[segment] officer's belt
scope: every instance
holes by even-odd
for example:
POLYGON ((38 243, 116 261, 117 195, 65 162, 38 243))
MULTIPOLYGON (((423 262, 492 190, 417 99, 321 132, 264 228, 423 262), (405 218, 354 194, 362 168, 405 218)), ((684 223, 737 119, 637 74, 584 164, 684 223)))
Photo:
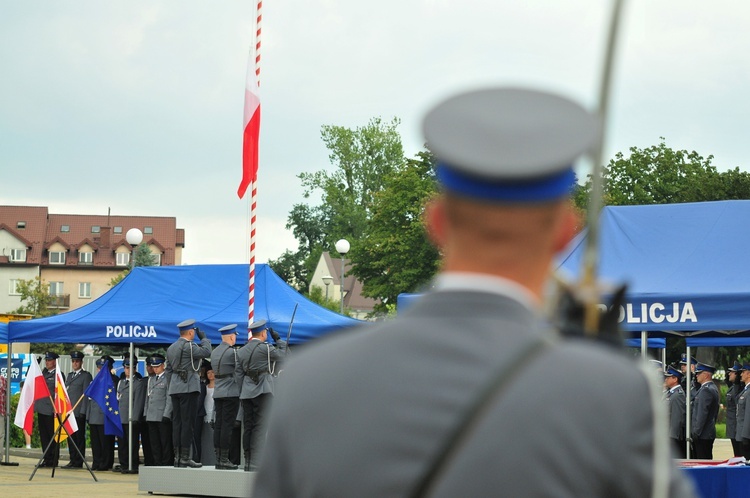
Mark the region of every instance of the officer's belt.
POLYGON ((230 377, 234 375, 233 373, 229 373, 225 374, 215 375, 215 379, 220 379, 230 377))

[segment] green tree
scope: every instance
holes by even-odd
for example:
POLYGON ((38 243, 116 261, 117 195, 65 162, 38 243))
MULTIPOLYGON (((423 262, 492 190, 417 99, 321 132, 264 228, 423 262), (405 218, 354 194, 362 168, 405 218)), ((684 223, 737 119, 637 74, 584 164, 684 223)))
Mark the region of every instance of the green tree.
POLYGON ((310 173, 304 172, 298 175, 307 199, 320 195, 321 205, 296 204, 288 216, 287 228, 292 230, 299 243, 298 252, 280 257, 274 264, 280 264, 282 258, 287 268, 300 268, 298 287, 305 290, 319 257, 324 250, 333 250, 333 243, 342 237, 352 241, 362 238, 368 231, 368 225, 375 195, 383 189, 384 183, 391 174, 403 167, 404 161, 403 148, 400 135, 397 130, 400 121, 396 118, 384 123, 380 118, 373 118, 365 126, 352 129, 340 126, 326 125, 321 128, 321 137, 328 150, 333 170, 322 170, 310 173))
POLYGON ((269 267, 281 278, 288 284, 298 291, 303 289, 300 285, 304 285, 307 272, 305 268, 303 259, 299 251, 295 252, 287 250, 277 259, 270 259, 268 262, 269 267))
MULTIPOLYGON (((322 288, 318 286, 313 286, 309 292, 308 299, 316 303, 325 308, 338 313, 340 312, 340 302, 337 300, 330 298, 330 297, 326 299, 326 297, 322 288)), ((344 314, 348 315, 349 314, 346 309, 344 314)))
POLYGON ((38 276, 29 280, 20 280, 17 285, 17 290, 20 295, 21 306, 10 313, 17 314, 29 314, 36 318, 50 316, 57 314, 56 310, 49 307, 56 297, 49 294, 49 284, 38 276))
MULTIPOLYGON (((141 243, 136 247, 133 258, 134 266, 138 267, 145 266, 155 266, 157 262, 157 258, 151 251, 149 247, 145 243, 141 243)), ((109 286, 113 287, 123 280, 130 272, 130 268, 127 268, 121 272, 110 280, 109 286)))
MULTIPOLYGON (((750 174, 737 168, 722 173, 712 164, 713 156, 704 157, 694 151, 674 150, 666 146, 665 140, 662 136, 660 144, 643 149, 631 147, 629 156, 625 156, 622 152, 617 153, 604 170, 605 185, 603 204, 608 205, 633 205, 695 202, 750 198, 750 174)), ((585 209, 590 189, 590 177, 584 186, 574 191, 574 200, 577 206, 585 209)))
POLYGON ((437 184, 433 173, 434 159, 428 152, 420 152, 415 159, 408 160, 405 167, 392 173, 387 177, 383 189, 375 194, 368 232, 358 239, 353 239, 350 254, 353 265, 351 272, 362 281, 364 295, 380 300, 375 312, 388 312, 396 302, 399 293, 417 291, 433 277, 439 267, 439 253, 428 239, 423 217, 425 205, 437 191, 437 184))

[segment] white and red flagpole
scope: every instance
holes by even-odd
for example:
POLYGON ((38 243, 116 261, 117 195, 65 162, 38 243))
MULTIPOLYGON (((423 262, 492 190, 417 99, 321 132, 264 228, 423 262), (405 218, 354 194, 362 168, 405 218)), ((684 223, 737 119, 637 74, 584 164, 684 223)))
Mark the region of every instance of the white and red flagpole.
POLYGON ((258 0, 256 7, 255 18, 254 47, 250 52, 248 60, 246 80, 244 115, 243 150, 243 171, 242 180, 238 189, 238 196, 242 198, 249 186, 251 191, 250 210, 250 246, 248 320, 248 327, 254 320, 256 225, 257 192, 258 148, 260 125, 260 105, 259 92, 260 80, 262 0, 258 0))

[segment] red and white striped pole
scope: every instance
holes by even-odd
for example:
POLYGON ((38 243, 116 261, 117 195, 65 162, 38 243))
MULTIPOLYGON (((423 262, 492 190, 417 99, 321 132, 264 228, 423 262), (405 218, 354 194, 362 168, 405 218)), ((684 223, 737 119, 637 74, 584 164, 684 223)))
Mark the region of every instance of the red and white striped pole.
MULTIPOLYGON (((255 289, 255 262, 256 240, 256 229, 257 187, 257 175, 250 184, 251 193, 250 216, 250 238, 249 291, 248 314, 248 341, 249 339, 249 325, 254 321, 255 289)), ((254 68, 257 88, 260 88, 261 34, 262 8, 262 0, 259 0, 256 5, 255 28, 255 38, 254 53, 255 57, 254 68)))

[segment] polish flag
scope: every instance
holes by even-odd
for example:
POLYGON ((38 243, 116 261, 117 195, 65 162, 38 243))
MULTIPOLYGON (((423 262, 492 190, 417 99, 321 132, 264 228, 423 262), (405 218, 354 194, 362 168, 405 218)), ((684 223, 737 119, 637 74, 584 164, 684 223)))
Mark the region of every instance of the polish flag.
POLYGON ((32 358, 20 396, 14 421, 15 425, 23 429, 31 435, 33 429, 34 413, 34 400, 49 398, 50 394, 44 377, 37 362, 32 358))
POLYGON ((73 406, 68 395, 64 380, 58 367, 56 370, 56 393, 54 403, 54 408, 56 416, 54 423, 54 428, 56 432, 61 420, 65 421, 63 425, 65 430, 61 430, 55 439, 58 443, 63 441, 69 436, 78 430, 77 422, 72 412, 73 406))
POLYGON ((254 68, 254 60, 251 55, 248 61, 246 80, 244 111, 244 131, 243 135, 242 172, 242 179, 237 192, 240 199, 244 196, 249 185, 257 180, 258 162, 258 146, 260 126, 260 103, 256 72, 254 68))

